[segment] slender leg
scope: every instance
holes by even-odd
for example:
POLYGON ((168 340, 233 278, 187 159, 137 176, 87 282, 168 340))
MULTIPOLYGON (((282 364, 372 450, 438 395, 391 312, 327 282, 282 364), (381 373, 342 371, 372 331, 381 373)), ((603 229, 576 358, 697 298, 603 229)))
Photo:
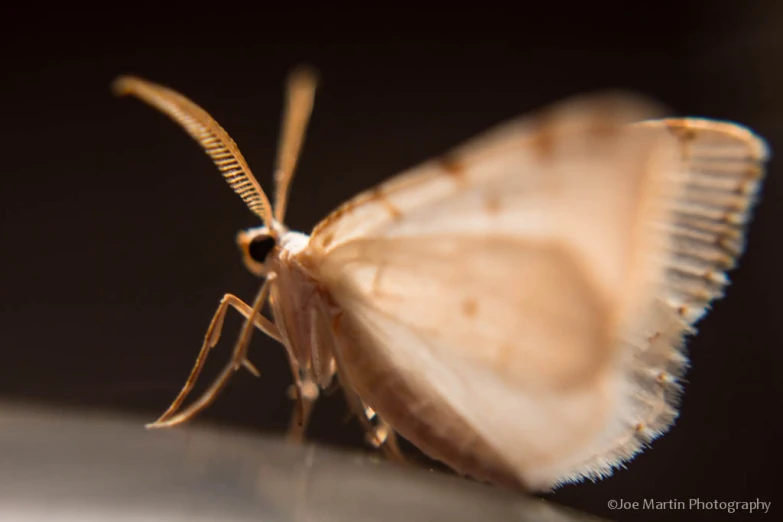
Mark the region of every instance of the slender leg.
POLYGON ((328 339, 319 336, 318 322, 319 314, 317 307, 309 308, 310 320, 310 344, 309 348, 313 356, 311 360, 311 367, 303 369, 299 367, 298 363, 291 354, 289 354, 294 383, 289 390, 289 396, 297 401, 297 405, 292 413, 287 433, 287 437, 290 441, 299 442, 303 440, 315 402, 321 393, 318 382, 318 370, 319 358, 328 339))
POLYGON ((365 405, 363 412, 359 413, 360 419, 364 418, 362 423, 366 431, 366 440, 373 446, 380 449, 388 459, 402 463, 408 463, 399 446, 398 439, 395 430, 371 408, 365 405))
POLYGON ((292 413, 287 433, 287 437, 290 441, 297 442, 302 442, 313 408, 315 402, 319 396, 319 391, 318 387, 313 380, 309 379, 292 385, 289 391, 289 396, 297 401, 297 406, 292 413))
POLYGON ((194 366, 184 386, 172 404, 157 421, 148 425, 148 428, 170 427, 186 421, 213 401, 215 396, 225 386, 229 377, 243 365, 257 376, 259 371, 245 358, 253 327, 257 328, 280 342, 280 335, 275 325, 259 313, 269 295, 269 287, 275 277, 275 273, 270 273, 260 289, 252 308, 235 296, 227 293, 223 298, 208 328, 205 339, 194 366), (178 410, 193 387, 202 370, 207 356, 212 347, 218 342, 229 305, 240 312, 245 318, 242 332, 233 352, 232 359, 213 384, 198 400, 184 411, 174 417, 174 413, 178 410))

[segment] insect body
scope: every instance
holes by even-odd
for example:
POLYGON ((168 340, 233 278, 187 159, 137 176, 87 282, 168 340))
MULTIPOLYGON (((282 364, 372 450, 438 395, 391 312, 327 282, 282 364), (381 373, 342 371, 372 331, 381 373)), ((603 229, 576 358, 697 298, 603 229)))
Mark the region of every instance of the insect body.
POLYGON ((283 223, 289 186, 312 106, 315 82, 312 73, 301 68, 291 76, 276 173, 276 200, 273 208, 230 136, 201 108, 166 87, 124 76, 113 85, 118 93, 135 95, 170 116, 197 140, 262 224, 237 236, 246 267, 265 281, 252 304, 227 293, 215 314, 195 366, 179 397, 152 427, 182 423, 210 403, 237 368, 256 371, 245 356, 252 331, 257 328, 281 342, 288 353, 299 403, 294 432, 300 436, 318 392, 338 376, 349 402, 377 444, 396 456, 395 432, 459 472, 499 484, 543 490, 567 481, 604 476, 673 424, 686 359, 683 338, 727 284, 725 274, 742 250, 745 224, 762 179, 767 153, 765 143, 740 125, 701 119, 659 119, 660 108, 635 96, 608 93, 575 99, 504 125, 438 159, 431 160, 349 200, 316 226, 310 236, 288 230, 283 223), (220 331, 228 308, 239 310, 246 320, 229 364, 202 398, 179 411, 220 331), (269 303, 271 320, 260 312, 269 303))

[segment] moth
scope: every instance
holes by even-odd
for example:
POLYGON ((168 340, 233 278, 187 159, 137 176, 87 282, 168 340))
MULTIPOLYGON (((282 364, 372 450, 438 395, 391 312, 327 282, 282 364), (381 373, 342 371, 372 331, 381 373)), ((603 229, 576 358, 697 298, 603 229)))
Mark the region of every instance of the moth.
POLYGON ((695 118, 666 118, 660 106, 638 95, 611 92, 576 97, 500 126, 438 158, 432 159, 350 199, 317 224, 310 235, 290 230, 284 225, 289 189, 313 105, 317 77, 310 68, 298 68, 289 78, 275 173, 274 207, 228 133, 204 110, 177 92, 133 76, 119 77, 112 86, 117 94, 137 97, 174 120, 197 141, 262 225, 239 232, 237 240, 246 268, 264 281, 251 304, 226 293, 213 317, 195 365, 179 396, 151 427, 173 426, 189 419, 212 402, 234 372, 243 367, 258 374, 247 358, 248 344, 256 328, 281 343, 289 357, 297 405, 292 434, 300 439, 317 395, 336 378, 372 441, 393 457, 402 458, 395 437, 401 435, 425 453, 463 475, 509 487, 543 491, 571 481, 604 478, 674 423, 686 365, 685 342, 713 300, 723 295, 727 276, 744 247, 744 232, 763 179, 768 150, 763 140, 739 124, 695 118), (229 308, 246 319, 231 359, 209 389, 187 408, 182 408, 211 348, 216 345, 229 308))

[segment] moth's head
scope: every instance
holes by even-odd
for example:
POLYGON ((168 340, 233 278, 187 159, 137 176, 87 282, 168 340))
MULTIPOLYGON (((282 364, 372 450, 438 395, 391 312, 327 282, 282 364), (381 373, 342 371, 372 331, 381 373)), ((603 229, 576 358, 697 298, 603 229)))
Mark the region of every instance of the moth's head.
POLYGON ((268 269, 266 261, 270 254, 277 248, 280 235, 272 232, 266 225, 240 231, 237 235, 237 243, 242 254, 243 262, 248 270, 252 273, 258 276, 266 276, 268 269))

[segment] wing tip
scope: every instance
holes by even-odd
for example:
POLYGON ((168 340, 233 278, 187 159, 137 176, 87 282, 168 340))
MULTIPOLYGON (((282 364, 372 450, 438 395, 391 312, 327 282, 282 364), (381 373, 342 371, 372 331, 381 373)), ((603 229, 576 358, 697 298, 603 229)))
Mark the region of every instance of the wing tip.
POLYGON ((713 132, 742 143, 750 150, 750 158, 761 163, 768 161, 772 155, 770 147, 767 141, 747 126, 730 120, 720 120, 701 117, 683 117, 681 118, 664 118, 657 120, 646 120, 638 124, 650 126, 662 123, 671 129, 676 133, 680 133, 678 137, 682 140, 690 140, 694 137, 685 133, 690 132, 713 132))

